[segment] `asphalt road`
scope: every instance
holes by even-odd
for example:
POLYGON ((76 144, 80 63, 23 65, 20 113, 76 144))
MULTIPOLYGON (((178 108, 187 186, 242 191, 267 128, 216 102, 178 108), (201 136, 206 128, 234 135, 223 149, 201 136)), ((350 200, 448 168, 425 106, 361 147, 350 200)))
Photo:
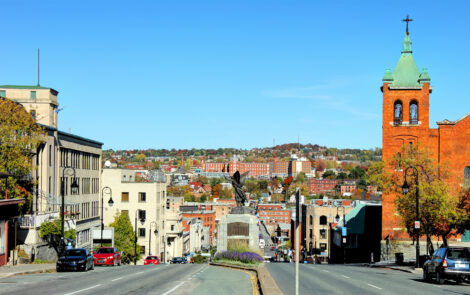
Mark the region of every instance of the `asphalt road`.
POLYGON ((196 265, 162 265, 107 267, 95 267, 95 270, 86 272, 69 272, 38 274, 11 277, 0 279, 0 294, 19 294, 23 295, 34 294, 84 295, 89 294, 160 294, 164 295, 197 294, 253 294, 250 278, 248 274, 240 271, 206 265, 196 265))
MULTIPOLYGON (((331 265, 323 264, 319 265, 308 264, 306 265, 300 265, 299 280, 299 294, 358 294, 362 295, 371 294, 424 294, 429 295, 436 294, 452 294, 457 295, 470 294, 470 284, 466 283, 458 285, 452 281, 448 281, 443 285, 439 285, 422 281, 422 275, 388 269, 357 266, 331 265)), ((295 263, 268 263, 267 267, 276 282, 285 295, 295 294, 295 263)))

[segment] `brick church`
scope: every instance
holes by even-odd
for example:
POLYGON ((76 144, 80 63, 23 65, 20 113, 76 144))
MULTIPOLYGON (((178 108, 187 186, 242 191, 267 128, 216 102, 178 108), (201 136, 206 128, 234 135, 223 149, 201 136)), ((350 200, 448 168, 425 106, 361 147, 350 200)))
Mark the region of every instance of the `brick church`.
MULTIPOLYGON (((431 79, 425 67, 420 71, 413 58, 409 33, 407 24, 406 32, 400 57, 393 71, 387 69, 383 78, 383 84, 381 88, 383 95, 383 161, 391 158, 404 145, 420 143, 421 146, 425 146, 436 160, 447 165, 456 185, 461 185, 463 181, 470 179, 470 113, 455 121, 445 120, 437 122, 437 128, 429 128, 429 99, 432 92, 431 79)), ((384 195, 382 217, 382 238, 391 233, 393 237, 402 237, 401 226, 395 212, 394 195, 384 195)))

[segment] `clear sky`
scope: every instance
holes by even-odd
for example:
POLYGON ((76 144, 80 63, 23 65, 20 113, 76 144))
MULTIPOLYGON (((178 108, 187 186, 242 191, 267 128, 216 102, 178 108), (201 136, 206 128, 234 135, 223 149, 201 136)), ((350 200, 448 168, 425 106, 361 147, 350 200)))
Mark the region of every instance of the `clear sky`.
POLYGON ((435 122, 443 119, 456 120, 470 112, 470 102, 468 90, 470 59, 468 1, 293 1, 234 1, 173 0, 163 1, 39 1, 3 0, 1 8, 0 84, 35 85, 37 80, 37 48, 41 48, 41 85, 58 89, 60 107, 64 108, 59 114, 59 129, 103 142, 103 149, 190 148, 213 148, 226 147, 241 148, 264 147, 291 142, 311 143, 342 148, 372 148, 381 146, 382 107, 381 80, 386 68, 394 68, 399 58, 406 25, 401 21, 408 13, 414 20, 410 25, 413 56, 419 68, 427 67, 433 88, 430 100, 430 121, 435 128, 435 122))

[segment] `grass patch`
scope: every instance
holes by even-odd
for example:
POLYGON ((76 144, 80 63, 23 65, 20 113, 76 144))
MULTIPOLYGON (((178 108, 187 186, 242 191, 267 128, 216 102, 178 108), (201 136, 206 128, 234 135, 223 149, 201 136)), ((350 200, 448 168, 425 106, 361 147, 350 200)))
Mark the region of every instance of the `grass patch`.
POLYGON ((38 259, 35 259, 33 263, 34 264, 52 264, 56 263, 54 261, 50 261, 38 259))
POLYGON ((221 259, 214 262, 216 262, 222 264, 238 266, 251 267, 255 266, 259 266, 263 264, 262 262, 246 263, 245 263, 238 261, 223 259, 221 259))

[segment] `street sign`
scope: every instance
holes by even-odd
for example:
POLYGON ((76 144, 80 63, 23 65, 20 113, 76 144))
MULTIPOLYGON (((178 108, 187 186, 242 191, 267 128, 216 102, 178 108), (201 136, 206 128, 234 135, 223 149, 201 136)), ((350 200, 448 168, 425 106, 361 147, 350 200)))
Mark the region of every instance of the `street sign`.
POLYGON ((415 229, 419 229, 420 227, 420 221, 415 221, 415 229))
POLYGON ((344 236, 342 237, 347 236, 347 229, 348 228, 344 227, 342 229, 342 236, 344 236))

